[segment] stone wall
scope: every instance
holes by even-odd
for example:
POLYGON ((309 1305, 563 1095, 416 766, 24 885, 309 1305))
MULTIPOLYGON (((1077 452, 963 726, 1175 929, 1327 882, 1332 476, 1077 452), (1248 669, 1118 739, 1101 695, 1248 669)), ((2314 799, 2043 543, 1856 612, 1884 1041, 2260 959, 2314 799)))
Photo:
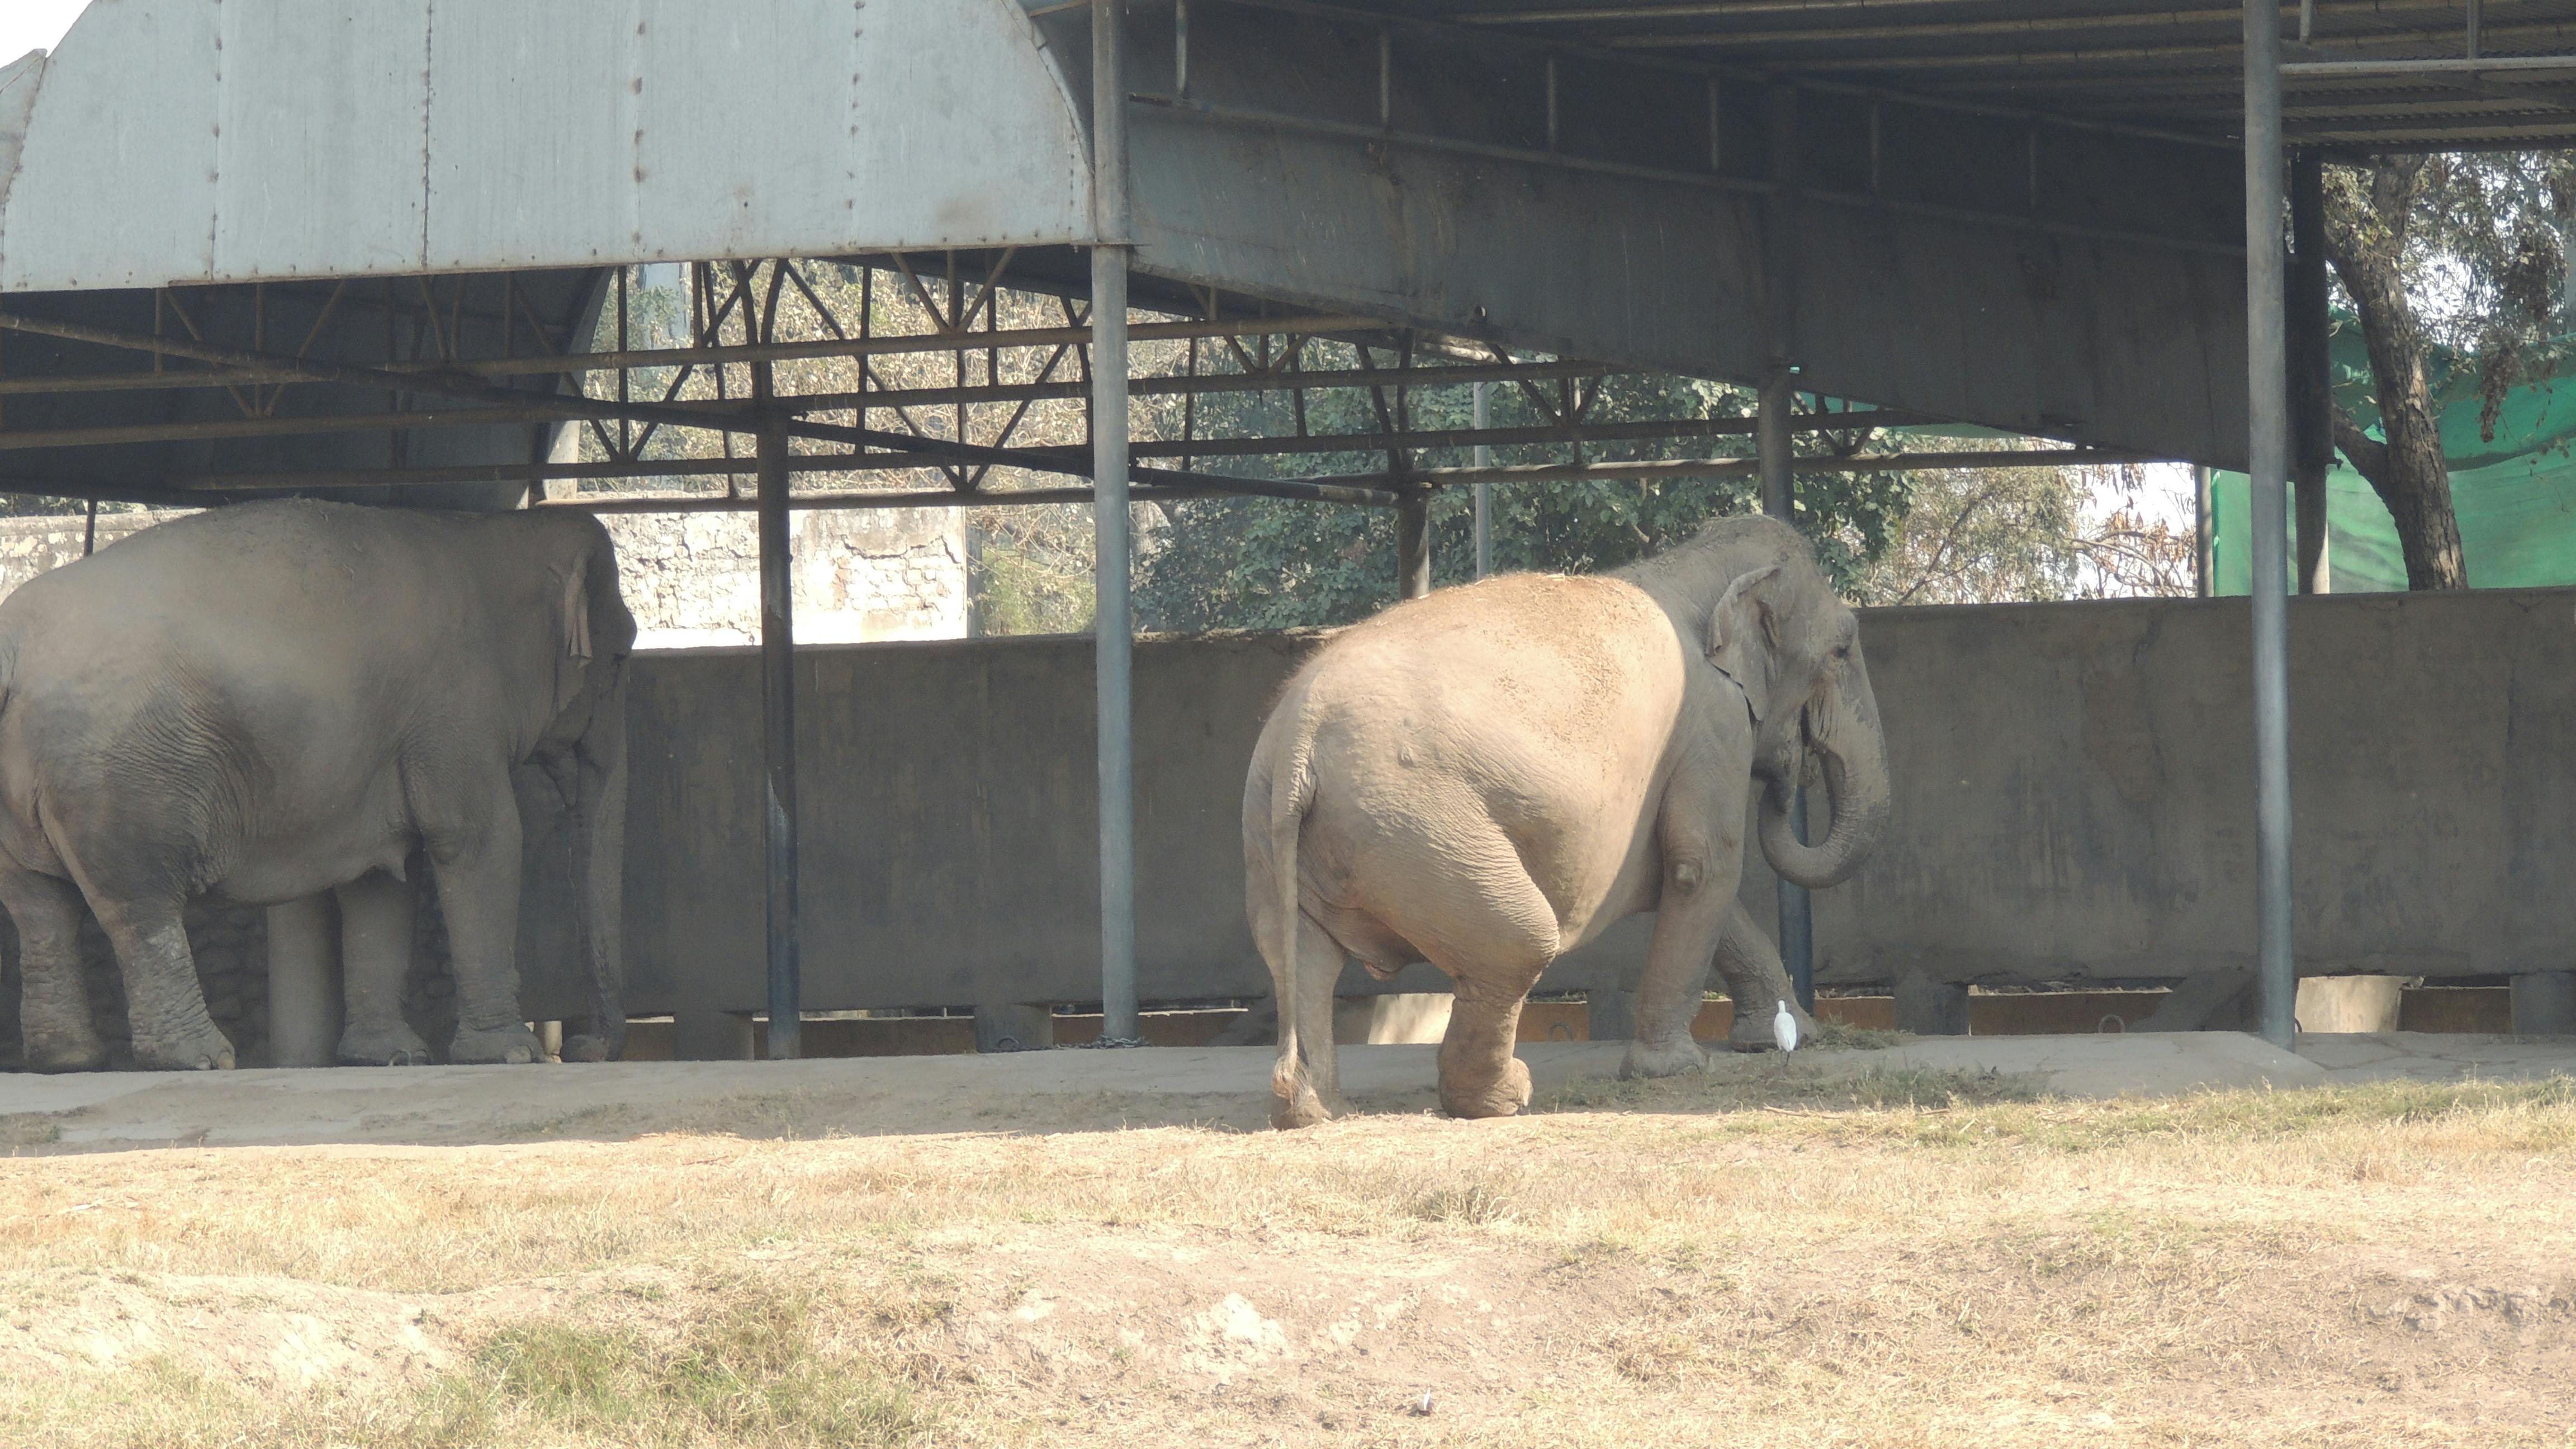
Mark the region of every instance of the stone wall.
MULTIPOLYGON (((800 643, 845 643, 965 637, 969 632, 968 544, 961 509, 801 511, 791 515, 795 586, 793 630, 800 643)), ((621 584, 639 625, 639 647, 661 649, 758 643, 759 573, 753 514, 737 512, 606 516, 621 559, 621 584)))

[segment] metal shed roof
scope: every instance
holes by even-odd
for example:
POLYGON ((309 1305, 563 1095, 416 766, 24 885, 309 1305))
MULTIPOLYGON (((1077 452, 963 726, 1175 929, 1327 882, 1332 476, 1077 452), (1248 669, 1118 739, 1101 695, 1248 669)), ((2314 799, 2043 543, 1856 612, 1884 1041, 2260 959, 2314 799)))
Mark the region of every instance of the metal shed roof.
MULTIPOLYGON (((2149 4, 2133 0, 1552 0, 1385 0, 1368 8, 1485 32, 1542 37, 1632 57, 1724 66, 1769 78, 1864 83, 1914 94, 2235 139, 2242 131, 2242 6, 2149 4)), ((2576 145, 2576 2, 2549 0, 2293 0, 2283 5, 2287 140, 2365 150, 2576 145)))
POLYGON ((0 72, 0 293, 595 265, 615 262, 1087 241, 1089 191, 1084 131, 1029 19, 1009 0, 866 5, 757 0, 708 5, 649 0, 531 5, 518 0, 344 0, 326 5, 191 0, 95 0, 52 55, 33 54, 0 72))

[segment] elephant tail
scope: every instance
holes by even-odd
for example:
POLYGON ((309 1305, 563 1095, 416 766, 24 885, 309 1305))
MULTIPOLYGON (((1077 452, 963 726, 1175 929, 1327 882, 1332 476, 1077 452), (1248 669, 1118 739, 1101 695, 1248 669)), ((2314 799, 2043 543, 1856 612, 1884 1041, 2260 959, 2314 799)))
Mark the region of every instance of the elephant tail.
POLYGON ((1296 988, 1300 977, 1298 952, 1301 906, 1298 857, 1304 820, 1313 802, 1311 759, 1315 729, 1310 707, 1303 698, 1297 700, 1287 745, 1273 779, 1268 837, 1275 895, 1277 936, 1274 946, 1280 1053, 1273 1081, 1273 1093, 1293 1107, 1304 1087, 1296 988))

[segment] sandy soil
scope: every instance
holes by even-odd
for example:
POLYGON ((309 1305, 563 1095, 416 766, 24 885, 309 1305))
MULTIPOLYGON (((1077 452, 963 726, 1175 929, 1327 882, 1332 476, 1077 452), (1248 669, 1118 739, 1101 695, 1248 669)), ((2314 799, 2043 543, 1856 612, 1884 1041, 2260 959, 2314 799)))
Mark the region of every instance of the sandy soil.
POLYGON ((1048 1128, 838 1137, 795 1097, 729 1101, 726 1119, 619 1141, 199 1148, 19 1157, 0 1168, 0 1443, 480 1444, 1165 1443, 1940 1445, 2540 1445, 2576 1438, 2576 1086, 2563 1078, 2497 1085, 2398 1081, 2091 1101, 2035 1096, 2031 1079, 1903 1068, 1853 1075, 1770 1061, 1730 1077, 1641 1087, 1570 1081, 1517 1121, 1456 1123, 1404 1107, 1293 1135, 1208 1126, 1117 1127, 1119 1102, 1052 1101, 1048 1128))

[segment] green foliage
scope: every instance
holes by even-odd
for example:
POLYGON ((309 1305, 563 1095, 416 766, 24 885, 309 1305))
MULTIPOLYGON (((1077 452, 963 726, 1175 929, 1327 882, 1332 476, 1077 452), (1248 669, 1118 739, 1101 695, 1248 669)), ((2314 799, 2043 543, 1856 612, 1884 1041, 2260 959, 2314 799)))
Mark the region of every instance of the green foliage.
MULTIPOLYGON (((1220 499, 1166 505, 1164 525, 1140 560, 1137 594, 1140 622, 1148 629, 1278 628, 1346 623, 1395 601, 1396 520, 1393 511, 1267 499, 1220 499)), ((1593 572, 1615 568, 1696 532, 1710 517, 1756 510, 1759 486, 1749 477, 1689 477, 1659 480, 1496 484, 1490 491, 1495 571, 1593 572)), ((1898 474, 1812 474, 1800 479, 1798 521, 1839 583, 1847 583, 1892 540, 1907 505, 1907 483, 1898 474)), ((1607 378, 1581 415, 1592 422, 1751 417, 1750 392, 1672 375, 1607 378)), ((1188 421, 1195 436, 1294 436, 1298 421, 1287 393, 1244 393, 1203 396, 1188 421)), ((1430 504, 1434 582, 1442 585, 1474 577, 1472 492, 1459 486, 1436 492, 1430 504)), ((1356 451, 1253 460, 1207 459, 1202 470, 1291 478, 1381 471, 1384 454, 1356 451)), ((1585 461, 1751 457, 1749 433, 1697 438, 1592 444, 1585 461)), ((1544 427, 1577 404, 1572 389, 1539 383, 1546 405, 1516 384, 1493 384, 1488 394, 1491 428, 1544 427)), ((1323 436, 1380 430, 1379 399, 1359 389, 1309 392, 1305 430, 1323 436)), ((1472 388, 1451 384, 1414 390, 1403 402, 1404 420, 1412 431, 1463 429, 1472 425, 1472 388)), ((1565 462, 1567 444, 1494 448, 1496 465, 1565 462)), ((1416 467, 1472 465, 1468 449, 1433 449, 1416 455, 1416 467)), ((1355 349, 1333 344, 1317 349, 1311 368, 1359 366, 1355 349)), ((1156 410, 1163 437, 1180 436, 1178 405, 1167 401, 1156 410)))

